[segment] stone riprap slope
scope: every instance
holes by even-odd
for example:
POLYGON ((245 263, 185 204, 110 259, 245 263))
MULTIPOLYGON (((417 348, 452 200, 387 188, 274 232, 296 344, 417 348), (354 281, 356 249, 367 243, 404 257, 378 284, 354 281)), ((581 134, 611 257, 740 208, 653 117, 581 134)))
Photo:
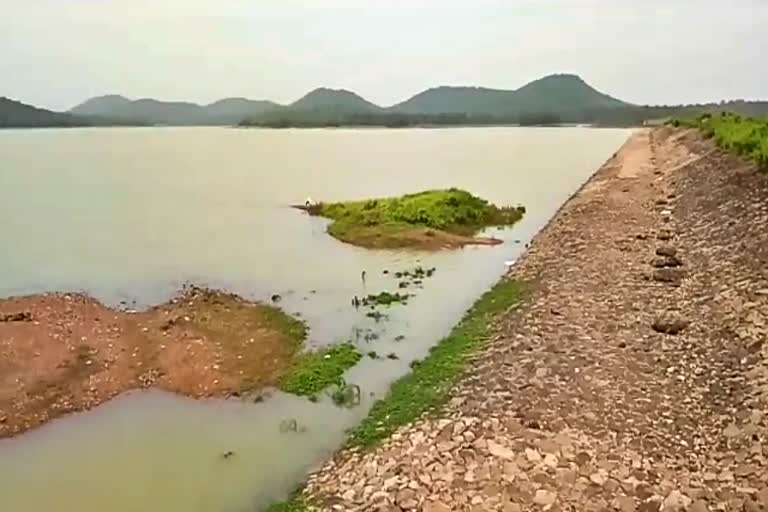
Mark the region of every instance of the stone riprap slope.
POLYGON ((543 510, 596 511, 768 511, 768 419, 766 415, 768 343, 768 178, 744 161, 722 153, 695 132, 660 128, 636 133, 561 210, 507 277, 529 283, 526 302, 498 318, 490 345, 475 361, 448 407, 438 416, 410 425, 370 452, 344 451, 311 478, 305 493, 328 510, 505 511, 543 510))

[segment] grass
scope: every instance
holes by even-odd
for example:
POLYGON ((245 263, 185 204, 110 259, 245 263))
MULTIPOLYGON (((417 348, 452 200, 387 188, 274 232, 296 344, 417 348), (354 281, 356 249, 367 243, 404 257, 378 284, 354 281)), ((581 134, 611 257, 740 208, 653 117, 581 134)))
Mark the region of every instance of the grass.
POLYGON ((280 381, 280 389, 286 392, 303 396, 312 396, 333 385, 340 386, 344 384, 342 376, 345 371, 358 363, 363 356, 352 343, 343 343, 314 352, 307 353, 299 356, 287 373, 280 381))
POLYGON ((310 213, 334 220, 328 229, 329 234, 345 242, 368 247, 388 247, 456 245, 469 242, 455 237, 471 237, 485 227, 512 225, 521 219, 525 211, 524 207, 498 207, 465 191, 453 188, 446 190, 433 190, 396 197, 332 203, 321 203, 311 208, 310 213), (453 238, 444 236, 454 234, 453 238))
POLYGON ((273 504, 269 507, 268 507, 266 512, 306 512, 310 510, 309 505, 305 499, 300 496, 295 496, 286 501, 273 504))
POLYGON ((723 113, 719 115, 702 115, 694 121, 675 121, 676 126, 680 124, 697 127, 702 130, 705 136, 714 138, 717 145, 724 149, 754 160, 763 168, 768 168, 768 119, 744 117, 728 113, 723 113))
POLYGON ((481 297, 448 336, 442 340, 412 372, 394 383, 386 397, 376 402, 367 418, 351 433, 348 445, 359 447, 368 447, 389 436, 401 426, 416 420, 424 413, 437 410, 450 398, 450 391, 462 375, 469 356, 487 343, 492 318, 520 301, 522 296, 522 286, 516 281, 503 280, 481 297))

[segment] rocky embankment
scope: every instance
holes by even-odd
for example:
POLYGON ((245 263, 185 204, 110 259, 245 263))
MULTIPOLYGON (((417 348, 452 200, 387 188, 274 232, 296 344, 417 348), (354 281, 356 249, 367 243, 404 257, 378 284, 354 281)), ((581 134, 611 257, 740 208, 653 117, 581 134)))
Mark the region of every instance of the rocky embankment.
POLYGON ((475 360, 448 407, 439 416, 405 427, 371 452, 344 451, 311 478, 304 493, 325 510, 394 511, 422 510, 427 512, 557 510, 584 511, 768 511, 768 368, 768 178, 750 165, 717 150, 695 132, 661 128, 636 133, 561 210, 507 277, 528 282, 527 302, 498 318, 492 343, 475 360))

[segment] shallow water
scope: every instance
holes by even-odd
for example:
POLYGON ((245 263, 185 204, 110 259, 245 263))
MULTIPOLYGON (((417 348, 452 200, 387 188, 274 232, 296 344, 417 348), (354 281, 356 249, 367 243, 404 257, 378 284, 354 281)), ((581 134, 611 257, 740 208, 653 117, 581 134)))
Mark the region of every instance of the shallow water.
POLYGON ((504 261, 515 259, 561 204, 629 135, 625 130, 486 128, 377 130, 248 130, 205 128, 0 131, 0 230, 4 241, 0 256, 0 297, 53 290, 83 290, 112 305, 137 303, 140 307, 165 300, 186 281, 220 287, 263 301, 276 292, 283 296, 281 307, 308 320, 312 345, 352 338, 364 351, 397 352, 399 361, 365 359, 348 373, 346 380, 362 386, 364 402, 354 409, 338 409, 326 398, 318 404, 278 393, 258 405, 239 401, 194 401, 158 392, 130 393, 87 413, 69 416, 11 440, 0 440, 0 510, 27 512, 128 512, 154 510, 187 512, 250 511, 284 495, 343 441, 344 431, 365 416, 369 404, 455 324, 464 310, 504 272, 504 261), (368 251, 339 243, 325 234, 325 222, 285 206, 310 196, 317 200, 338 200, 390 195, 452 186, 463 188, 499 204, 524 204, 528 211, 523 221, 511 229, 496 232, 507 244, 431 254, 402 251, 368 251), (391 307, 389 318, 377 324, 349 306, 352 295, 397 288, 397 280, 381 271, 411 268, 417 264, 438 269, 406 307, 391 307), (281 420, 295 418, 304 432, 280 432, 281 420), (220 454, 232 450, 236 455, 224 460, 220 454), (365 339, 373 331, 379 339, 365 339))

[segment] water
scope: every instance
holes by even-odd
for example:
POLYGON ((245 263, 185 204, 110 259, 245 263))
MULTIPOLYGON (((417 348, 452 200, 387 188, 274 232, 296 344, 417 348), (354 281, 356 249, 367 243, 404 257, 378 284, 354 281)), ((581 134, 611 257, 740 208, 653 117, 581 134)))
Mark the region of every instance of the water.
POLYGON ((144 306, 164 301, 185 282, 221 287, 261 301, 279 292, 285 310, 302 316, 310 324, 310 345, 316 346, 353 338, 364 352, 398 353, 399 361, 365 359, 345 377, 363 388, 363 404, 353 409, 337 409, 326 396, 317 404, 277 392, 261 404, 221 400, 195 401, 159 392, 131 392, 90 412, 65 417, 19 437, 0 441, 0 510, 19 512, 146 512, 239 512, 256 510, 281 497, 343 442, 345 430, 363 418, 370 404, 452 327, 462 314, 504 272, 504 261, 519 257, 525 245, 572 192, 614 152, 629 134, 624 130, 491 128, 375 130, 246 130, 213 128, 143 129, 0 130, 0 230, 4 241, 0 256, 0 297, 55 290, 83 290, 114 306, 125 300, 144 306), (512 229, 493 232, 507 244, 431 254, 407 251, 370 251, 339 243, 325 234, 326 222, 287 207, 308 197, 328 201, 392 195, 455 185, 500 204, 525 204, 528 214, 512 229), (418 264, 438 269, 406 307, 392 307, 389 319, 377 324, 349 306, 352 295, 396 288, 396 279, 381 272, 408 268, 418 264), (280 432, 280 421, 295 418, 304 432, 280 432), (367 332, 375 332, 380 338, 366 341, 367 332), (228 450, 236 454, 227 460, 220 455, 228 450), (365 290, 359 273, 367 271, 365 290))

